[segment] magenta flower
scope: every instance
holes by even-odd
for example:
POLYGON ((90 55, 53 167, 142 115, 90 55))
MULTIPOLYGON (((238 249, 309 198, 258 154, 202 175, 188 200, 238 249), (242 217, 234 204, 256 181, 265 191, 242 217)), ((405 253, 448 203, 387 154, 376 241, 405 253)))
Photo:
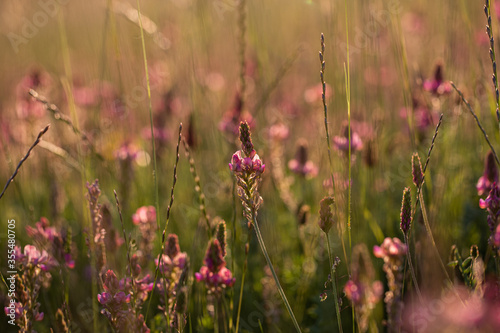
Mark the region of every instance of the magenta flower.
POLYGON ((198 282, 205 282, 205 284, 210 293, 214 293, 220 295, 225 288, 233 286, 235 281, 230 270, 225 267, 226 263, 223 257, 221 248, 218 239, 213 239, 208 246, 204 261, 205 265, 201 267, 199 272, 195 273, 195 277, 198 282))
POLYGON ((407 246, 403 243, 402 243, 400 239, 396 238, 392 238, 392 239, 388 237, 384 239, 384 240, 381 246, 374 246, 373 251, 375 256, 379 258, 388 259, 398 257, 400 258, 405 256, 407 251, 407 246))
POLYGON ((423 83, 423 88, 427 91, 432 93, 438 96, 450 93, 451 91, 451 86, 449 82, 445 82, 443 76, 443 71, 442 64, 438 63, 435 68, 434 77, 433 79, 427 80, 423 83))
POLYGON ((289 136, 289 129, 285 124, 281 123, 279 123, 272 125, 269 129, 269 138, 272 140, 277 141, 281 141, 286 140, 289 136))
POLYGON ((495 158, 491 150, 486 157, 485 164, 485 168, 483 174, 479 179, 476 186, 479 197, 491 191, 493 183, 498 183, 499 178, 498 169, 496 163, 495 158))
POLYGON ((237 174, 249 174, 254 173, 261 174, 265 171, 265 166, 259 156, 254 150, 251 156, 253 157, 243 157, 241 149, 232 155, 232 161, 229 165, 230 170, 237 174))
POLYGON ((303 140, 299 140, 297 144, 297 149, 296 153, 295 158, 289 161, 288 165, 291 171, 305 177, 314 177, 318 174, 318 169, 311 160, 308 159, 307 141, 303 140))
MULTIPOLYGON (((322 101, 323 87, 321 83, 319 83, 315 85, 306 89, 304 93, 304 97, 305 101, 309 104, 313 104, 322 101)), ((325 99, 328 100, 332 95, 332 89, 330 85, 326 84, 325 95, 325 99)))
POLYGON ((135 214, 133 214, 132 219, 134 224, 138 225, 143 224, 155 224, 156 222, 156 210, 154 206, 143 206, 139 208, 138 208, 135 214))
MULTIPOLYGON (((334 147, 345 154, 347 154, 349 149, 349 129, 346 124, 343 131, 343 136, 334 136, 333 141, 334 147)), ((363 143, 359 135, 351 129, 351 154, 361 150, 363 147, 363 143)))
POLYGON ((242 110, 242 100, 241 95, 237 92, 235 99, 233 107, 224 114, 219 124, 219 129, 231 137, 238 135, 239 131, 240 123, 245 120, 252 129, 255 125, 255 122, 252 116, 247 112, 242 110))
POLYGON ((500 190, 495 182, 493 183, 490 192, 488 196, 485 200, 481 199, 479 200, 479 204, 480 208, 487 210, 489 214, 487 218, 488 224, 491 232, 493 232, 497 223, 498 218, 500 215, 500 190))

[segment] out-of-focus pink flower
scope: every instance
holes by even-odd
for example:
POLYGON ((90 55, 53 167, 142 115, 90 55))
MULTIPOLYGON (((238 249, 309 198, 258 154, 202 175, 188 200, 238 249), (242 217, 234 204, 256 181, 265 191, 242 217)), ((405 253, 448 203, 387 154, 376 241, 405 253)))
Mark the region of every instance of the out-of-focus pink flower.
POLYGON ((318 172, 317 168, 311 160, 308 160, 308 148, 307 141, 302 139, 298 141, 297 145, 297 149, 296 153, 295 158, 289 161, 288 165, 291 171, 300 175, 307 177, 315 177, 318 172))
POLYGON ((407 250, 407 246, 401 242, 401 240, 397 238, 392 238, 386 237, 381 246, 374 246, 373 251, 375 256, 379 258, 383 258, 402 257, 406 255, 407 250))
POLYGON ((496 163, 495 158, 492 152, 490 151, 487 156, 485 162, 485 168, 483 174, 479 179, 476 185, 479 197, 491 191, 493 183, 498 183, 499 178, 498 169, 496 163))
POLYGON ((24 119, 32 117, 36 118, 40 118, 44 116, 46 111, 45 106, 41 103, 38 102, 29 95, 29 90, 33 89, 42 94, 45 94, 50 85, 50 78, 47 73, 38 69, 36 69, 24 76, 16 86, 16 111, 19 118, 24 119))
POLYGON ((438 96, 450 93, 451 91, 451 86, 449 82, 444 81, 442 64, 438 63, 435 68, 434 77, 435 78, 424 81, 423 86, 424 90, 432 93, 438 96))
POLYGON ((137 225, 142 224, 147 224, 156 223, 156 210, 154 206, 143 206, 139 208, 138 208, 136 212, 132 216, 133 223, 137 225))
MULTIPOLYGON (((304 100, 309 104, 313 104, 322 101, 323 88, 321 83, 319 83, 307 89, 304 93, 304 100)), ((326 84, 325 89, 326 94, 325 95, 325 99, 328 100, 332 95, 332 89, 330 85, 326 84)))
POLYGON ((127 161, 128 160, 132 161, 136 159, 138 154, 139 150, 136 146, 128 142, 126 142, 121 145, 119 149, 115 150, 114 155, 115 159, 123 161, 127 161))
MULTIPOLYGON (((349 127, 345 124, 343 132, 343 136, 334 136, 333 141, 334 147, 338 150, 343 152, 344 154, 348 153, 349 147, 349 127)), ((356 132, 351 129, 351 153, 355 154, 354 153, 361 150, 363 147, 363 143, 360 137, 356 132)))
POLYGON ((224 114, 219 124, 219 129, 228 135, 232 137, 238 136, 240 123, 246 121, 250 128, 254 128, 255 122, 252 116, 247 112, 242 109, 242 100, 241 95, 237 92, 235 99, 234 106, 224 114))
POLYGON ((287 139, 289 135, 289 129, 285 124, 281 123, 279 123, 272 125, 269 129, 269 137, 271 140, 278 141, 282 141, 287 139))
POLYGON ((16 259, 18 264, 22 264, 24 266, 37 266, 44 271, 49 270, 57 266, 57 262, 44 250, 40 252, 35 246, 31 245, 26 245, 24 248, 24 252, 22 255, 20 252, 20 248, 16 246, 16 259))

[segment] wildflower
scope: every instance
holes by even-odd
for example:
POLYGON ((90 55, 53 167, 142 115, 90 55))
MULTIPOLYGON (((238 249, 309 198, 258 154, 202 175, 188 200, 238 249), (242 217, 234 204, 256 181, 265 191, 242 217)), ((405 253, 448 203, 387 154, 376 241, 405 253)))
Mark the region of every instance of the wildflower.
POLYGON ((237 193, 243 203, 245 216, 248 222, 248 227, 250 228, 256 213, 262 203, 262 199, 258 192, 258 184, 261 179, 261 174, 265 171, 265 166, 255 150, 251 139, 250 126, 245 122, 240 123, 240 135, 241 147, 242 149, 233 154, 231 162, 229 166, 230 169, 236 177, 238 186, 237 193))
MULTIPOLYGON (((349 150, 349 128, 346 124, 343 131, 343 136, 335 136, 333 139, 334 147, 345 154, 347 154, 349 150)), ((361 150, 363 147, 363 143, 359 135, 351 129, 351 138, 350 142, 351 148, 351 154, 361 150)))
POLYGON ((34 321, 41 321, 44 317, 44 313, 40 311, 40 303, 37 301, 42 287, 48 287, 50 284, 51 276, 48 271, 57 266, 57 261, 53 258, 44 250, 40 251, 36 246, 30 245, 25 245, 23 254, 17 245, 14 249, 16 261, 16 268, 19 273, 15 275, 16 293, 16 303, 5 308, 4 310, 7 315, 13 314, 16 325, 19 326, 21 332, 32 332, 32 326, 34 321))
POLYGON ((333 215, 330 207, 334 202, 334 201, 333 197, 324 197, 320 202, 320 210, 319 212, 320 216, 319 221, 319 225, 320 229, 324 231, 326 233, 328 233, 332 226, 334 222, 333 215))
POLYGON ((500 190, 494 181, 488 196, 485 200, 481 199, 479 201, 479 205, 481 209, 486 209, 489 215, 488 215, 487 219, 490 230, 492 233, 497 224, 498 218, 500 215, 500 190))
POLYGON ((160 296, 160 304, 162 304, 158 307, 166 313, 170 313, 171 320, 170 325, 172 327, 177 327, 178 324, 176 315, 174 315, 176 310, 176 305, 178 298, 178 292, 182 287, 185 282, 188 266, 188 257, 185 252, 181 252, 177 235, 173 234, 168 234, 165 248, 159 263, 157 259, 155 261, 161 272, 161 277, 157 283, 156 288, 160 296))
POLYGON ((199 272, 194 274, 198 282, 204 281, 209 293, 213 293, 217 295, 221 294, 225 288, 233 286, 235 281, 230 270, 225 267, 226 263, 223 257, 221 248, 218 239, 214 239, 209 243, 204 260, 204 266, 201 267, 199 272))
POLYGON ((278 141, 282 141, 286 140, 289 136, 289 129, 285 124, 281 123, 279 123, 272 125, 269 129, 269 136, 271 140, 278 141))
MULTIPOLYGON (((321 83, 319 83, 307 89, 304 93, 304 97, 305 101, 309 104, 313 104, 317 102, 322 102, 323 87, 321 83)), ((325 99, 328 100, 332 95, 332 89, 330 85, 326 84, 325 95, 325 99)))
POLYGON ((381 282, 376 280, 373 266, 367 248, 364 244, 358 244, 353 248, 351 264, 351 278, 346 283, 344 287, 344 292, 346 296, 352 303, 355 309, 356 317, 359 327, 360 332, 365 332, 368 328, 368 322, 370 314, 380 300, 383 293, 383 286, 381 282))
POLYGON ((148 274, 144 279, 135 281, 135 290, 132 289, 130 278, 123 279, 119 281, 116 275, 112 270, 108 270, 103 276, 103 292, 97 295, 97 299, 103 307, 102 313, 108 320, 115 331, 120 332, 149 332, 142 315, 137 315, 138 310, 140 310, 140 305, 144 302, 147 297, 147 293, 152 290, 153 284, 149 282, 151 279, 148 274), (131 303, 132 295, 135 295, 136 304, 136 308, 132 308, 131 303))
POLYGON ((408 249, 406 245, 401 242, 398 238, 385 238, 381 246, 374 246, 373 251, 375 256, 384 260, 383 270, 385 271, 388 280, 389 290, 385 294, 384 301, 386 305, 386 309, 388 316, 388 328, 390 332, 399 332, 402 324, 401 317, 403 306, 401 292, 404 278, 403 271, 404 258, 408 249))
POLYGON ((376 257, 381 258, 388 261, 390 260, 403 258, 406 254, 407 246, 403 243, 397 238, 392 239, 387 237, 384 240, 381 246, 374 246, 373 252, 376 257))
POLYGON ((424 90, 432 93, 437 96, 447 94, 451 92, 451 86, 448 82, 444 82, 443 72, 443 68, 442 64, 438 63, 436 65, 433 79, 426 80, 423 85, 424 90))
POLYGON ((318 172, 317 168, 312 161, 308 160, 307 141, 303 140, 299 140, 297 144, 297 149, 296 153, 295 158, 289 161, 288 165, 291 171, 303 176, 308 177, 312 177, 316 176, 318 172))
POLYGON ((237 92, 235 99, 233 107, 224 114, 221 121, 219 123, 219 129, 223 132, 232 137, 238 134, 241 121, 249 124, 249 128, 253 128, 255 123, 253 117, 249 113, 242 110, 242 99, 241 95, 237 92))
POLYGON ((40 118, 44 116, 46 112, 46 110, 43 104, 38 102, 29 95, 29 90, 32 89, 37 90, 40 94, 45 94, 50 86, 51 82, 49 75, 45 72, 35 68, 32 72, 24 76, 16 86, 16 110, 17 114, 20 119, 33 118, 40 118))
POLYGON ((479 197, 491 191, 493 183, 498 183, 499 178, 498 169, 493 153, 490 151, 487 155, 485 161, 485 166, 483 174, 479 179, 476 185, 479 197))
POLYGON ((412 218, 411 205, 411 199, 410 188, 407 187, 404 189, 401 210, 400 221, 401 219, 400 226, 400 227, 402 231, 405 236, 406 237, 411 227, 412 218))

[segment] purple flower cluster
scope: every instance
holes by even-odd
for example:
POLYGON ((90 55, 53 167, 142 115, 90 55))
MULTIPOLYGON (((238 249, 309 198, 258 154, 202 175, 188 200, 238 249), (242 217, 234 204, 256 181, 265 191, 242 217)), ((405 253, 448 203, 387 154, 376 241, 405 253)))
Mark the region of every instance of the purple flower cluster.
MULTIPOLYGON (((345 125, 343 131, 343 136, 334 136, 333 141, 334 147, 345 154, 347 154, 349 150, 349 129, 348 125, 345 125)), ((359 134, 351 129, 350 137, 351 153, 354 153, 361 150, 363 147, 363 143, 359 134)))
MULTIPOLYGON (((104 292, 97 295, 98 301, 104 308, 101 312, 110 322, 113 328, 119 332, 150 332, 145 323, 142 314, 137 315, 136 309, 132 308, 131 304, 132 295, 131 282, 130 278, 119 280, 112 270, 108 270, 103 277, 103 284, 104 292)), ((137 300, 145 300, 148 293, 152 290, 153 286, 149 274, 144 279, 134 281, 137 294, 137 300)))
POLYGON ((51 257, 61 263, 64 262, 66 266, 71 269, 75 267, 75 262, 72 258, 70 246, 70 240, 68 239, 68 235, 61 234, 55 227, 51 226, 49 220, 43 216, 39 221, 35 223, 35 227, 27 226, 26 229, 28 236, 32 238, 36 243, 41 244, 42 248, 47 248, 51 257))
POLYGON ((154 206, 143 206, 138 208, 132 216, 132 220, 134 224, 138 226, 141 234, 141 240, 139 244, 139 248, 141 256, 146 260, 152 259, 152 253, 154 244, 154 240, 156 236, 156 230, 157 226, 156 221, 156 210, 154 206))
POLYGON ((261 174, 265 171, 265 166, 259 156, 254 150, 250 156, 244 157, 242 155, 242 151, 240 150, 234 153, 232 157, 232 161, 229 165, 230 170, 237 174, 249 174, 254 173, 261 174))
POLYGON ((203 280, 210 293, 220 295, 225 288, 233 286, 235 282, 235 278, 233 278, 230 270, 226 267, 226 263, 223 257, 222 250, 219 242, 217 239, 213 239, 210 243, 208 247, 204 261, 204 266, 201 267, 199 272, 195 274, 196 280, 201 283, 203 280))
POLYGON ((291 171, 297 174, 301 175, 305 177, 315 177, 318 173, 318 169, 311 160, 308 160, 308 150, 307 141, 303 140, 299 140, 296 153, 295 158, 289 161, 288 165, 291 171))
POLYGON ((494 183, 498 184, 499 178, 498 170, 495 158, 491 150, 486 157, 484 170, 483 174, 479 179, 476 185, 479 197, 483 195, 490 192, 492 188, 494 183))
POLYGON ((489 193, 488 197, 484 200, 485 199, 480 199, 479 204, 480 208, 488 210, 488 214, 487 220, 490 231, 493 232, 497 224, 498 219, 500 215, 500 190, 496 184, 497 183, 493 183, 492 188, 489 193))
POLYGON ((435 68, 434 76, 433 79, 426 80, 423 84, 423 88, 424 90, 432 93, 437 96, 447 94, 451 92, 451 86, 449 82, 445 82, 443 76, 443 70, 442 66, 439 62, 435 68))

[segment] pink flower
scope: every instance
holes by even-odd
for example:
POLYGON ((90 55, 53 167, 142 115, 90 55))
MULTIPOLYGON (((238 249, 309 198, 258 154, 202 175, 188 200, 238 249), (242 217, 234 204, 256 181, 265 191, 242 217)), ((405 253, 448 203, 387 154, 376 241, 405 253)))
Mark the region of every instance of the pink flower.
POLYGON ((133 223, 137 225, 142 224, 151 224, 156 223, 156 210, 154 206, 142 206, 136 210, 136 212, 132 217, 133 223))
MULTIPOLYGON (((323 87, 321 83, 319 83, 307 89, 304 93, 304 97, 305 101, 309 104, 313 104, 317 102, 322 101, 323 87)), ((328 100, 332 95, 332 89, 330 85, 326 84, 325 89, 326 94, 325 95, 325 99, 328 100)))
POLYGON ((229 163, 229 169, 235 173, 244 173, 248 174, 256 172, 256 173, 261 174, 265 171, 265 164, 263 164, 258 154, 253 151, 253 157, 243 157, 241 149, 232 155, 232 163, 229 163))
POLYGON ((317 168, 311 160, 308 160, 307 141, 303 140, 299 140, 297 144, 297 149, 296 153, 295 158, 289 161, 288 165, 291 171, 300 175, 308 177, 315 177, 318 172, 317 168))
POLYGON ((480 196, 491 191, 493 183, 498 183, 499 178, 498 169, 496 163, 495 158, 491 150, 486 157, 485 164, 485 168, 483 174, 479 179, 476 186, 479 196, 480 196))
POLYGON ((373 251, 375 256, 379 258, 385 258, 402 257, 406 255, 407 250, 407 246, 401 242, 401 240, 397 238, 392 238, 386 237, 381 246, 374 246, 373 251))
POLYGON ((445 82, 443 76, 443 71, 442 66, 439 62, 435 67, 434 79, 426 80, 423 85, 424 90, 428 91, 438 96, 450 93, 451 91, 451 86, 449 82, 445 82))
MULTIPOLYGON (((342 151, 345 155, 349 149, 349 129, 347 125, 344 125, 343 136, 334 136, 333 141, 334 146, 337 150, 342 151)), ((363 143, 359 135, 351 129, 351 152, 354 153, 361 150, 363 147, 363 143)))
POLYGON ((209 292, 219 294, 227 287, 233 286, 235 281, 230 270, 225 267, 226 263, 223 257, 221 248, 218 239, 213 239, 208 246, 204 261, 205 265, 201 267, 199 272, 195 273, 195 277, 198 282, 204 282, 209 291, 209 292))

